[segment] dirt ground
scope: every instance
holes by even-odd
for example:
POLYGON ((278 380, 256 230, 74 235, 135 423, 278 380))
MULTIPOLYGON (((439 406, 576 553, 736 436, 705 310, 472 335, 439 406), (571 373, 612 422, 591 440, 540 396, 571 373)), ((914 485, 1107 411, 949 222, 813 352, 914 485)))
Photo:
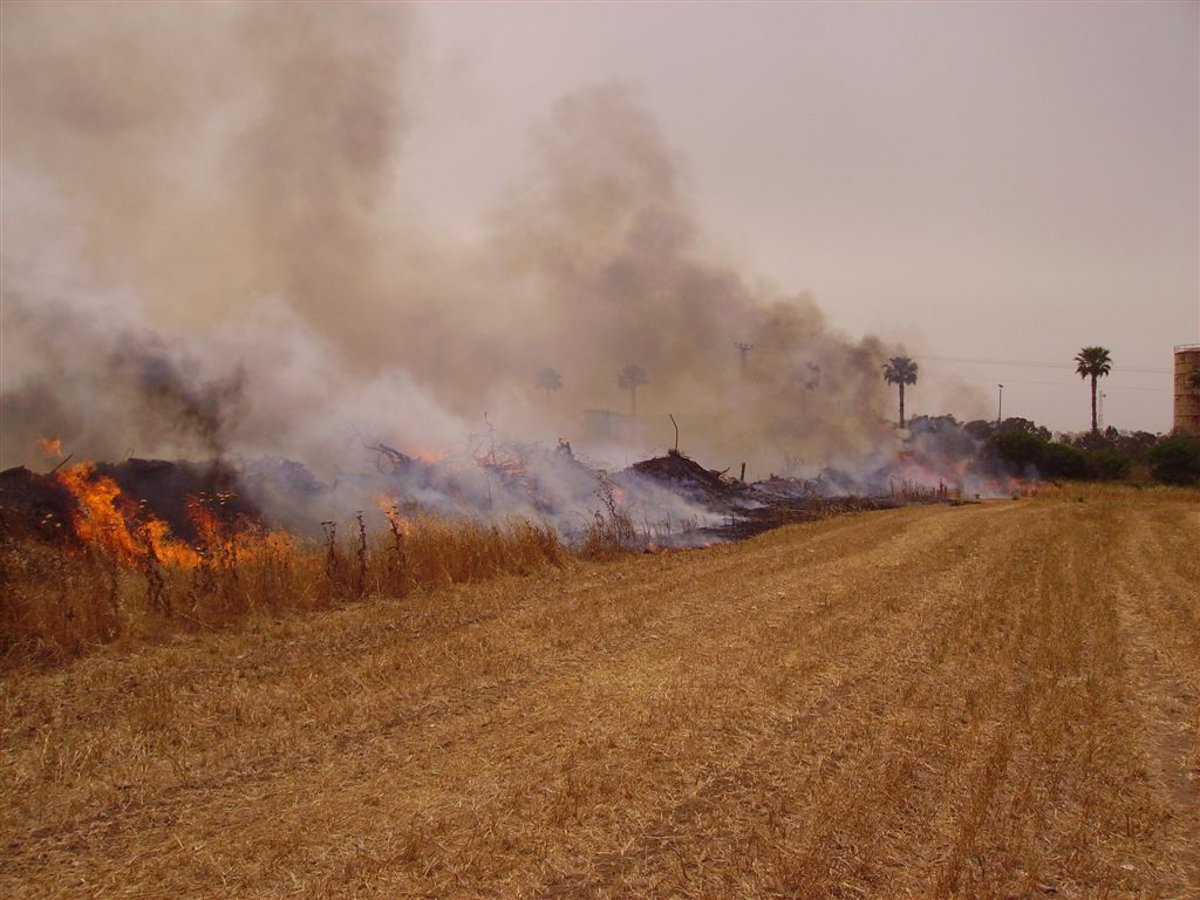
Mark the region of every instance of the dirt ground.
POLYGON ((7 675, 0 683, 0 893, 8 897, 189 896, 804 897, 811 896, 1200 897, 1200 493, 1069 488, 1040 498, 865 513, 773 532, 743 544, 594 564, 254 625, 236 634, 199 634, 148 649, 110 648, 59 672, 7 675))

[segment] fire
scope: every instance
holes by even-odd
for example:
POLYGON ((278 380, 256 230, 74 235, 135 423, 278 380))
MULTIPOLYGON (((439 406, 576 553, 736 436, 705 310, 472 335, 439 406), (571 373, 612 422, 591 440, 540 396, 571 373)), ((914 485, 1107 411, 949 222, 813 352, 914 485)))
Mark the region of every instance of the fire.
POLYGON ((112 552, 123 562, 133 562, 140 556, 138 543, 127 527, 125 518, 117 507, 117 499, 121 493, 115 482, 108 478, 92 478, 92 465, 81 463, 58 472, 58 479, 68 490, 76 501, 77 509, 73 516, 74 532, 83 543, 104 548, 112 552))
POLYGON ((196 546, 192 546, 175 537, 167 523, 126 497, 112 478, 96 475, 92 464, 84 462, 64 469, 56 476, 72 495, 77 508, 73 516, 74 533, 84 545, 101 548, 110 553, 122 564, 134 568, 155 564, 186 569, 196 568, 207 559, 221 568, 256 559, 278 558, 295 554, 293 537, 282 531, 266 531, 240 520, 223 521, 219 509, 227 497, 188 496, 186 500, 188 516, 197 534, 196 546))
POLYGON ((443 451, 420 447, 414 447, 410 446, 405 449, 408 456, 427 465, 434 466, 442 462, 446 457, 446 453, 443 451))
POLYGON ((49 437, 37 437, 37 443, 44 453, 55 458, 61 458, 63 455, 61 438, 54 436, 49 437))
POLYGON ((156 518, 150 517, 138 530, 138 534, 142 539, 147 550, 147 556, 153 551, 153 558, 161 563, 186 568, 196 567, 200 560, 200 556, 194 549, 170 537, 170 530, 166 523, 156 518))
POLYGON ((189 518, 196 530, 201 544, 210 557, 218 560, 218 564, 228 566, 241 561, 291 555, 295 550, 293 538, 284 531, 266 531, 257 527, 248 527, 242 521, 226 522, 214 511, 213 504, 221 505, 226 499, 226 495, 218 495, 214 498, 189 496, 186 502, 189 518))
POLYGON ((222 542, 221 524, 214 513, 205 505, 201 497, 189 496, 186 502, 189 517, 196 529, 203 544, 207 547, 216 547, 222 542))
POLYGON ((138 510, 124 498, 118 485, 111 478, 95 475, 91 463, 81 463, 62 470, 56 476, 75 499, 77 508, 72 518, 76 535, 84 544, 102 548, 113 554, 121 564, 136 566, 152 560, 165 564, 193 567, 199 563, 199 553, 173 538, 166 523, 144 511, 139 517, 138 510))
POLYGON ((401 513, 400 503, 394 498, 385 494, 379 494, 372 498, 375 504, 386 517, 394 536, 406 536, 412 531, 412 522, 401 513))

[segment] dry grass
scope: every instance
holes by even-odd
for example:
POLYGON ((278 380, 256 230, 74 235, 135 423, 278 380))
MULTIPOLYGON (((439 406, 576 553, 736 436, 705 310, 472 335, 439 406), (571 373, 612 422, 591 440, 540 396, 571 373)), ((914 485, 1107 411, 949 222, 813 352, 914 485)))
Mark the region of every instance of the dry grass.
POLYGON ((53 673, 12 672, 0 682, 0 840, 5 848, 0 891, 14 897, 227 895, 250 896, 963 896, 1194 896, 1199 889, 1200 804, 1197 798, 1200 661, 1200 494, 1084 488, 1041 499, 891 510, 802 525, 708 551, 633 557, 409 594, 215 634, 197 633, 128 653, 111 647, 53 673))
POLYGON ((328 608, 349 601, 381 596, 398 597, 415 590, 482 580, 509 573, 524 574, 564 563, 569 555, 552 529, 522 520, 493 525, 469 519, 450 520, 420 515, 404 517, 392 510, 389 533, 369 536, 358 517, 343 524, 340 535, 333 523, 327 523, 324 543, 299 541, 281 533, 249 532, 211 536, 202 552, 174 562, 142 547, 135 555, 94 545, 85 553, 70 553, 29 542, 0 541, 0 668, 60 665, 114 641, 127 648, 177 632, 228 628, 256 616, 274 616, 328 608))

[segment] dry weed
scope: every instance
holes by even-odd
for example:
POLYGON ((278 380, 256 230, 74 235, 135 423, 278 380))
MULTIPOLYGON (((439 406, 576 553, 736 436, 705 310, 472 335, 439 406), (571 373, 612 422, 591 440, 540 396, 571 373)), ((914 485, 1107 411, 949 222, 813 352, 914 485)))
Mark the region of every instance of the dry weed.
POLYGON ((272 616, 318 609, 367 597, 396 596, 441 585, 476 582, 508 573, 525 574, 566 562, 568 552, 551 528, 519 519, 499 524, 421 516, 392 519, 391 534, 368 536, 360 515, 350 521, 350 537, 339 539, 333 523, 328 523, 324 544, 308 543, 279 532, 248 531, 213 535, 184 562, 160 559, 151 548, 121 556, 100 544, 77 553, 30 542, 0 542, 0 659, 5 667, 58 665, 120 638, 128 645, 180 631, 221 629, 258 615, 272 616))

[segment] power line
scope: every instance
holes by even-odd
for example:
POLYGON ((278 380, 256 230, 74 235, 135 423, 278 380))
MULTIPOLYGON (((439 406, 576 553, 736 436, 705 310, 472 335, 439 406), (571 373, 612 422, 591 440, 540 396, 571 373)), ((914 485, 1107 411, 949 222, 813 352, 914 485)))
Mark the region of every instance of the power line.
MULTIPOLYGON (((1036 368, 1045 368, 1072 371, 1076 371, 1074 366, 1064 364, 1033 361, 1007 360, 983 358, 971 358, 928 355, 924 355, 918 359, 927 360, 973 364, 999 365, 1036 368)), ((1148 374, 1171 374, 1173 370, 1166 368, 1131 366, 1121 365, 1118 370, 1125 372, 1148 374)))
MULTIPOLYGON (((1014 384, 1046 386, 1068 389, 1079 389, 1079 382, 1050 382, 1034 380, 1006 378, 1004 384, 1014 384)), ((1105 382, 1104 391, 1130 391, 1160 393, 1173 393, 1173 388, 1158 388, 1127 386, 1105 382)), ((967 377, 962 380, 977 383, 991 383, 991 380, 978 377, 967 377)))
MULTIPOLYGON (((1045 386, 1074 390, 1078 390, 1081 385, 1086 386, 1086 381, 1072 379, 1068 381, 1051 381, 1017 378, 1005 378, 1005 384, 1015 384, 1045 386)), ((1173 387, 1150 387, 1126 385, 1114 383, 1111 378, 1101 383, 1104 390, 1131 391, 1163 393, 1173 393, 1173 387)), ((992 379, 979 376, 964 375, 958 377, 963 381, 977 383, 990 383, 992 379)))

